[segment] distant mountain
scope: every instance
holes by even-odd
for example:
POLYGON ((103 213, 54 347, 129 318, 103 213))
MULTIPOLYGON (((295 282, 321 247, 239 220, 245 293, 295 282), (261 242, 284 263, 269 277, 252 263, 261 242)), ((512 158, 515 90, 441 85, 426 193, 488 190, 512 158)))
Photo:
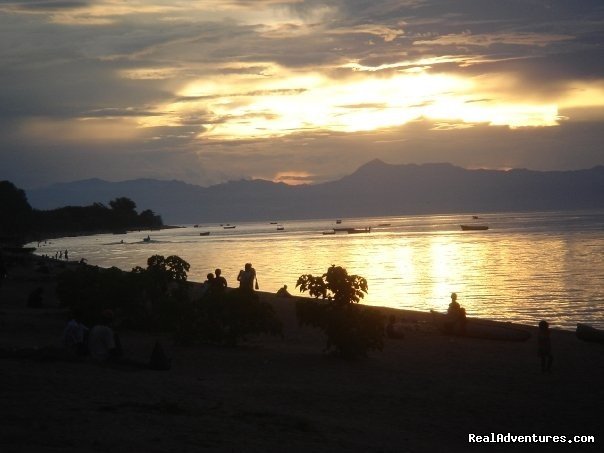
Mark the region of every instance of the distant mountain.
POLYGON ((26 191, 30 204, 36 209, 49 209, 69 205, 88 205, 94 202, 106 203, 116 197, 127 197, 135 201, 139 210, 150 209, 161 215, 166 223, 188 223, 317 218, 464 212, 482 212, 544 210, 567 210, 604 208, 604 165, 579 171, 483 170, 468 170, 448 164, 392 165, 374 159, 340 180, 314 185, 293 186, 262 180, 242 180, 204 187, 173 181, 142 179, 119 182, 109 182, 97 179, 57 184, 45 188, 26 191))

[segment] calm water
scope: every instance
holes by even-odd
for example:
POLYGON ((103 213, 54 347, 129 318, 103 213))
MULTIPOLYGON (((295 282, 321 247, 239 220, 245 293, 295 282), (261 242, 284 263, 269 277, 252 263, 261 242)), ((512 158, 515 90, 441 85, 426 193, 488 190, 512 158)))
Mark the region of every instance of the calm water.
POLYGON ((142 242, 148 232, 56 239, 40 247, 36 253, 54 256, 56 251, 68 249, 70 261, 87 258, 88 263, 107 267, 114 266, 127 270, 135 266, 145 266, 147 258, 153 254, 178 255, 190 263, 189 280, 203 281, 207 273, 219 266, 231 285, 236 286, 236 275, 246 262, 252 262, 257 271, 261 290, 274 292, 285 283, 293 294, 297 277, 305 273, 320 275, 332 264, 343 266, 351 273, 360 275, 368 279, 369 293, 362 302, 366 304, 420 310, 446 310, 451 292, 456 292, 469 315, 534 324, 541 319, 547 319, 556 328, 574 329, 577 322, 587 322, 604 328, 604 211, 580 212, 487 214, 475 219, 467 215, 444 215, 343 219, 341 225, 336 225, 335 220, 283 221, 284 231, 277 231, 277 225, 266 222, 238 223, 235 229, 226 229, 216 224, 152 232, 150 242, 142 242), (370 227, 372 233, 323 235, 322 232, 337 227, 370 227), (488 224, 489 231, 461 231, 460 225, 469 223, 488 224), (209 236, 199 236, 199 232, 210 232, 209 236))

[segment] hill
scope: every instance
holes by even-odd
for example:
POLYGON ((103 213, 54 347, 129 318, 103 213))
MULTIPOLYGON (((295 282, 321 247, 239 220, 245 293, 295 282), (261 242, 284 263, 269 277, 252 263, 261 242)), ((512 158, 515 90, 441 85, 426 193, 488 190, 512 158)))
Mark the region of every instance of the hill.
POLYGON ((575 171, 489 170, 468 170, 448 164, 392 165, 379 160, 374 160, 362 166, 354 173, 335 181, 314 185, 291 186, 264 180, 242 180, 204 187, 173 181, 142 179, 119 182, 111 182, 95 179, 50 185, 44 188, 26 191, 29 201, 35 209, 50 209, 67 205, 86 205, 119 197, 127 197, 135 201, 137 205, 147 207, 160 214, 167 223, 191 223, 278 219, 323 218, 461 212, 478 212, 593 209, 604 208, 604 166, 575 171))

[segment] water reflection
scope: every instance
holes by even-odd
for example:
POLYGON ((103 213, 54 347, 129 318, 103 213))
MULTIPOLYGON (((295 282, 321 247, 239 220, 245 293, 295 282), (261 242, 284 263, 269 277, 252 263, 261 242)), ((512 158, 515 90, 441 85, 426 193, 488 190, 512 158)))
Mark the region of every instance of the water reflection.
POLYGON ((89 263, 129 270, 135 266, 144 266, 148 257, 154 254, 179 255, 191 264, 190 280, 203 281, 207 273, 219 267, 231 285, 245 262, 252 262, 257 271, 261 289, 273 292, 285 284, 294 292, 297 278, 303 273, 322 274, 332 264, 343 266, 352 274, 359 274, 367 279, 370 291, 363 303, 421 310, 445 310, 450 300, 450 293, 455 291, 469 315, 531 323, 547 318, 553 326, 573 329, 576 322, 589 322, 604 327, 604 295, 601 283, 604 272, 604 216, 552 214, 491 215, 483 219, 493 227, 486 232, 463 232, 459 230, 459 216, 432 216, 398 217, 347 221, 347 226, 362 226, 389 223, 388 227, 377 228, 370 234, 322 236, 321 232, 335 225, 326 220, 291 222, 285 224, 285 232, 275 232, 273 227, 260 223, 241 224, 235 232, 226 232, 216 225, 203 227, 212 235, 199 238, 198 230, 193 227, 152 233, 152 243, 142 243, 143 233, 129 233, 123 236, 105 235, 55 240, 37 252, 53 255, 55 251, 69 249, 72 261, 86 257, 89 263))

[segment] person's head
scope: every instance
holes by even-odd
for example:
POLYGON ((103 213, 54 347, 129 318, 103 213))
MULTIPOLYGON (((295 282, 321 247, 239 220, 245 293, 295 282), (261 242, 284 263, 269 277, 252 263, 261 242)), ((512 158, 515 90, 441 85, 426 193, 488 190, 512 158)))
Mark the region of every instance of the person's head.
POLYGON ((453 292, 452 294, 451 292, 451 297, 452 301, 456 301, 457 299, 457 294, 453 292))
POLYGON ((216 270, 215 268, 215 273, 216 277, 219 277, 221 274, 221 269, 217 268, 216 270))
POLYGON ((549 326, 548 322, 544 320, 541 320, 538 325, 540 330, 548 330, 549 326))
POLYGON ((247 271, 251 269, 252 265, 251 263, 246 263, 245 266, 245 270, 247 271))
POLYGON ((287 290, 287 286, 286 283, 283 287, 284 290, 287 290))
POLYGON ((207 280, 213 280, 214 278, 214 274, 210 273, 208 273, 207 276, 207 280))

